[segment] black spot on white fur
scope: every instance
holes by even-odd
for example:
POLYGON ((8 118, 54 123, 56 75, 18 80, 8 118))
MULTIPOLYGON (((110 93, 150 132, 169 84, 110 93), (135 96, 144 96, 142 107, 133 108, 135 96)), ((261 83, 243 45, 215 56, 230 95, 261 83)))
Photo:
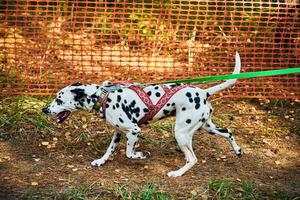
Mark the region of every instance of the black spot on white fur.
POLYGON ((148 113, 149 111, 149 109, 147 108, 145 108, 143 109, 144 113, 148 113))
POLYGON ((61 99, 57 99, 55 100, 57 104, 58 105, 62 105, 64 103, 61 99))
POLYGON ((75 83, 74 83, 70 86, 82 86, 83 84, 79 82, 75 83))
POLYGON ((117 101, 120 102, 121 100, 121 96, 119 94, 117 97, 117 101))
POLYGON ((88 96, 87 95, 85 92, 85 90, 80 88, 77 88, 70 90, 74 95, 74 100, 77 101, 78 101, 84 97, 88 96))

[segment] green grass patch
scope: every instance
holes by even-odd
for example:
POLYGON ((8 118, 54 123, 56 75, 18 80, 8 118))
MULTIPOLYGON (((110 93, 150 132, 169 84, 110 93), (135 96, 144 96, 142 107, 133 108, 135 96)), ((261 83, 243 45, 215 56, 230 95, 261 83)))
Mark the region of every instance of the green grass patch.
POLYGON ((87 193, 89 190, 89 188, 78 188, 68 187, 64 194, 62 195, 62 199, 65 200, 88 200, 87 193))
POLYGON ((8 129, 15 128, 20 128, 24 124, 29 124, 33 126, 38 129, 45 129, 49 127, 49 122, 47 116, 42 113, 42 108, 46 105, 47 99, 43 100, 29 96, 22 95, 15 97, 9 97, 1 100, 0 111, 1 115, 0 116, 0 128, 4 128, 8 129))
POLYGON ((150 124, 150 127, 159 132, 165 131, 172 132, 174 127, 174 122, 175 124, 174 120, 172 120, 166 119, 168 120, 159 121, 152 124, 150 124))
POLYGON ((228 180, 224 179, 226 180, 215 180, 209 181, 208 186, 210 191, 210 195, 213 199, 224 200, 230 200, 237 199, 250 200, 261 199, 262 197, 255 187, 246 181, 239 182, 235 182, 228 180))
POLYGON ((128 190, 125 186, 118 186, 115 190, 115 192, 114 192, 117 197, 123 200, 166 200, 171 199, 170 195, 167 193, 159 191, 158 187, 152 184, 145 184, 141 191, 137 192, 132 192, 128 190))

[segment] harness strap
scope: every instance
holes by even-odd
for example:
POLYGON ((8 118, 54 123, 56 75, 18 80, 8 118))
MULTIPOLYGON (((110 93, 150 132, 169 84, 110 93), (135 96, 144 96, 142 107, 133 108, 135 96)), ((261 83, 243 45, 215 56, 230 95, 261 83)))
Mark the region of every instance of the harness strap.
POLYGON ((141 88, 134 85, 131 85, 129 88, 135 92, 147 107, 150 110, 154 109, 155 105, 152 102, 152 101, 146 92, 141 88))
POLYGON ((166 92, 167 92, 171 89, 169 87, 163 84, 164 85, 160 85, 161 88, 166 92))
MULTIPOLYGON (((153 102, 150 100, 152 109, 149 109, 148 105, 146 104, 149 110, 149 111, 140 121, 139 119, 138 125, 143 124, 152 119, 165 105, 174 94, 180 90, 188 86, 189 85, 181 85, 172 88, 165 92, 165 93, 159 100, 155 105, 151 103, 153 102)), ((148 95, 143 91, 149 99, 150 99, 148 95)), ((143 102, 145 102, 143 98, 141 98, 143 102)))
MULTIPOLYGON (((145 114, 143 118, 138 121, 138 125, 143 124, 152 119, 165 105, 174 94, 180 90, 188 86, 189 85, 182 85, 176 86, 172 88, 168 88, 167 86, 163 87, 163 88, 165 92, 164 94, 155 105, 154 103, 153 105, 152 101, 146 92, 141 87, 125 82, 119 82, 116 84, 119 84, 124 86, 132 90, 136 93, 146 106, 148 108, 149 112, 145 114)), ((109 92, 106 90, 102 90, 102 92, 97 102, 100 108, 99 109, 103 116, 104 117, 105 117, 106 105, 108 97, 109 92)))

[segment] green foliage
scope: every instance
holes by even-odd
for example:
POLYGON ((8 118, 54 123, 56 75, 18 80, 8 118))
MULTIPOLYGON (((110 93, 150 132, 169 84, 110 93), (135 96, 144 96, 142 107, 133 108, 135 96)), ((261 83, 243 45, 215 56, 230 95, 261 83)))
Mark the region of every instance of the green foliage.
POLYGON ((172 132, 174 125, 174 121, 172 120, 168 120, 166 121, 159 121, 155 123, 151 124, 150 123, 151 128, 155 129, 157 131, 165 131, 172 132))
POLYGON ((126 187, 122 186, 118 186, 115 190, 115 195, 123 200, 165 200, 170 199, 170 195, 166 193, 162 192, 160 192, 156 186, 152 184, 146 184, 141 191, 136 193, 128 191, 128 190, 126 187))
POLYGON ((28 96, 23 95, 21 96, 13 97, 9 97, 0 101, 5 103, 0 106, 0 127, 7 128, 5 129, 18 128, 24 123, 33 125, 36 129, 47 129, 49 124, 47 116, 42 113, 42 108, 46 103, 46 102, 36 98, 28 96))
POLYGON ((222 200, 241 199, 246 200, 250 200, 261 199, 261 196, 259 192, 249 183, 245 181, 243 181, 240 183, 236 183, 226 179, 224 180, 215 180, 209 181, 208 185, 213 197, 213 199, 222 200))
POLYGON ((252 185, 245 181, 243 181, 242 184, 242 196, 243 200, 246 200, 259 199, 259 194, 258 192, 252 185))
POLYGON ((224 199, 228 200, 229 199, 233 199, 234 195, 234 187, 233 183, 227 180, 220 180, 222 181, 216 180, 212 180, 214 181, 209 181, 209 189, 213 191, 216 198, 217 199, 224 199))
POLYGON ((88 200, 87 196, 86 195, 87 192, 86 189, 82 189, 82 188, 77 189, 72 187, 69 187, 63 195, 63 200, 88 200))

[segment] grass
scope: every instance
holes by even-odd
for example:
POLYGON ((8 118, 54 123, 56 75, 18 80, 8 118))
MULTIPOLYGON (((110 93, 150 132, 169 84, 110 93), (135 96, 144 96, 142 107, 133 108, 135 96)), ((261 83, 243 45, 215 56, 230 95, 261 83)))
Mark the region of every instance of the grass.
POLYGON ((68 200, 88 200, 88 194, 93 190, 94 184, 95 183, 89 184, 91 185, 86 185, 78 187, 73 187, 69 181, 68 186, 67 186, 60 192, 56 190, 58 189, 50 189, 51 192, 48 194, 39 195, 34 192, 38 192, 37 190, 33 190, 33 188, 31 188, 27 189, 24 199, 33 200, 55 199, 68 200))
POLYGON ((209 184, 209 189, 213 192, 213 196, 217 199, 233 199, 235 190, 234 187, 233 183, 227 180, 212 180, 214 181, 209 181, 208 186, 209 184))
POLYGON ((166 119, 168 120, 159 121, 155 123, 151 124, 150 123, 151 128, 152 128, 159 132, 165 131, 172 132, 174 127, 174 122, 175 124, 174 120, 166 119))
POLYGON ((22 123, 28 123, 32 125, 38 129, 48 129, 49 123, 47 116, 41 112, 42 108, 46 103, 46 101, 36 98, 24 95, 20 96, 14 97, 9 97, 1 101, 6 103, 0 106, 0 127, 3 127, 7 129, 16 128, 21 127, 22 123))
POLYGON ((64 194, 61 196, 63 196, 62 199, 65 200, 88 200, 87 193, 88 192, 90 188, 80 188, 68 187, 64 194))
POLYGON ((115 192, 114 192, 117 197, 122 199, 123 200, 166 200, 171 198, 169 194, 164 192, 159 191, 158 187, 152 184, 146 184, 141 191, 137 192, 131 192, 124 186, 120 186, 116 187, 115 192))
POLYGON ((224 200, 236 199, 251 200, 258 199, 262 199, 262 198, 261 194, 257 191, 255 187, 246 181, 242 181, 241 183, 237 183, 226 179, 222 180, 210 180, 208 184, 211 195, 213 199, 224 200))
POLYGON ((227 179, 223 179, 225 180, 213 180, 209 181, 208 186, 210 195, 210 199, 223 200, 234 200, 238 199, 245 200, 253 200, 268 199, 289 200, 300 200, 300 197, 291 197, 291 196, 284 193, 279 193, 275 192, 275 193, 271 191, 266 193, 259 192, 253 185, 246 181, 236 182, 231 181, 227 179))
MULTIPOLYGON (((212 200, 255 200, 265 199, 288 200, 300 200, 300 197, 291 197, 283 193, 271 192, 267 194, 258 192, 256 188, 247 181, 236 182, 226 179, 222 180, 212 180, 208 182, 209 193, 207 196, 205 195, 200 197, 198 196, 194 196, 189 199, 196 199, 202 197, 206 196, 206 200, 207 199, 212 200)), ((159 187, 153 184, 145 184, 144 186, 134 191, 125 186, 117 186, 114 190, 112 196, 110 196, 111 199, 128 200, 163 200, 176 199, 176 197, 174 198, 169 194, 160 190, 159 187)), ((87 200, 89 199, 88 195, 93 193, 93 185, 78 187, 74 187, 70 185, 59 194, 55 193, 50 196, 54 197, 50 199, 73 200, 87 200)), ((32 189, 28 189, 24 197, 29 200, 38 200, 49 199, 48 197, 44 197, 36 195, 32 189)))

